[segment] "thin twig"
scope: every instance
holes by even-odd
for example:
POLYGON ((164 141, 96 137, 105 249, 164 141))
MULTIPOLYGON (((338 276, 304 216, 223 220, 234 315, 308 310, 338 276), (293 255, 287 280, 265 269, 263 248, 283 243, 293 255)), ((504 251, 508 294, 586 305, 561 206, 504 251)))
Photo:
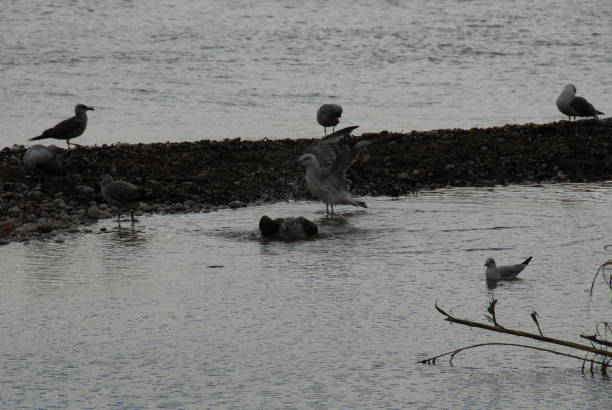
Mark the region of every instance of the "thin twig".
POLYGON ((442 357, 450 355, 449 362, 452 366, 452 361, 456 354, 469 349, 486 346, 507 346, 527 348, 551 353, 572 358, 583 361, 583 367, 585 361, 591 362, 593 364, 597 364, 605 366, 609 363, 603 362, 588 358, 574 355, 534 346, 510 343, 492 342, 488 342, 464 347, 451 351, 426 359, 419 361, 419 363, 426 364, 435 364, 436 360, 442 357))
POLYGON ((605 346, 612 347, 612 342, 605 340, 598 339, 596 335, 585 335, 581 334, 580 337, 588 340, 601 345, 605 346))

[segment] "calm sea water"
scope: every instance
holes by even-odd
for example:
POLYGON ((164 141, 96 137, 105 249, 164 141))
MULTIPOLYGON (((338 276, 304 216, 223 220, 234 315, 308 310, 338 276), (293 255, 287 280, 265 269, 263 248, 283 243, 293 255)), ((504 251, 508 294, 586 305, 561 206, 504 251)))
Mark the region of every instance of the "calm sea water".
POLYGON ((180 141, 207 138, 315 137, 323 134, 314 117, 320 103, 335 102, 345 106, 341 125, 360 125, 361 132, 388 130, 401 131, 553 121, 563 118, 553 103, 564 85, 570 82, 602 112, 612 113, 612 24, 612 3, 608 0, 563 1, 403 0, 375 1, 354 0, 310 1, 280 0, 242 1, 161 0, 154 3, 142 0, 66 0, 50 2, 0 0, 0 89, 0 147, 22 142, 71 114, 76 102, 95 106, 87 131, 78 142, 88 145, 118 142, 180 141))
POLYGON ((0 273, 0 406, 4 408, 261 408, 611 408, 610 379, 580 372, 581 362, 522 349, 484 348, 459 354, 452 367, 443 359, 434 366, 416 364, 417 360, 473 343, 517 340, 444 322, 434 308, 434 301, 457 316, 485 322, 486 307, 493 294, 498 300, 498 316, 502 325, 536 332, 529 313, 537 310, 544 335, 578 341, 580 332, 592 332, 597 321, 610 319, 610 291, 598 280, 591 303, 587 292, 598 265, 612 256, 602 248, 610 242, 612 184, 572 185, 445 189, 402 198, 366 198, 368 210, 341 209, 338 218, 325 218, 320 203, 289 202, 210 213, 144 217, 132 228, 128 223, 118 230, 114 221, 99 222, 92 233, 62 234, 64 242, 40 241, 2 246, 0 273), (320 239, 290 243, 262 241, 257 234, 257 220, 264 214, 275 216, 303 215, 319 223, 320 239), (532 254, 533 261, 517 280, 490 287, 484 279, 484 258, 495 257, 499 263, 517 263, 532 254))

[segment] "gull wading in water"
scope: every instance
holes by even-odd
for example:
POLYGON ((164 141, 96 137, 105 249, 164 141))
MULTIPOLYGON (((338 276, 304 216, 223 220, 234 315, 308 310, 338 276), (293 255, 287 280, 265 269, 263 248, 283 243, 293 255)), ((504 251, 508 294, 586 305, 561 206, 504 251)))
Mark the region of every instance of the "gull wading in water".
POLYGON ((118 223, 120 223, 120 219, 121 209, 129 209, 131 221, 134 222, 134 212, 139 205, 139 200, 141 196, 141 190, 137 187, 125 181, 114 181, 110 175, 104 174, 100 179, 99 183, 101 188, 101 193, 106 202, 118 209, 118 223))
POLYGON ((326 137, 326 127, 332 127, 332 133, 335 129, 335 127, 339 122, 339 118, 341 117, 343 110, 341 106, 336 104, 324 104, 317 110, 317 121, 320 125, 324 127, 324 133, 326 137))
POLYGON ((567 84, 556 100, 556 104, 560 112, 568 116, 570 120, 573 116, 575 120, 578 117, 596 117, 605 114, 595 109, 593 105, 584 98, 576 95, 576 90, 575 86, 571 84, 567 84))
POLYGON ((528 265, 532 258, 531 256, 524 261, 520 264, 503 266, 496 266, 495 260, 492 258, 487 258, 484 266, 486 266, 486 280, 512 280, 528 265))
POLYGON ((94 110, 94 108, 81 104, 75 105, 75 116, 71 117, 46 130, 41 135, 28 139, 32 141, 50 138, 62 140, 66 140, 69 148, 70 148, 70 139, 78 137, 84 132, 87 124, 87 117, 86 112, 89 110, 94 110))
POLYGON ((355 200, 348 191, 351 181, 346 178, 346 172, 357 158, 361 149, 371 143, 367 141, 355 141, 350 134, 358 126, 351 126, 331 134, 320 140, 313 143, 308 149, 297 161, 305 168, 307 186, 311 194, 326 204, 326 213, 330 214, 329 209, 331 205, 331 215, 334 215, 334 205, 341 204, 367 208, 366 202, 355 200))

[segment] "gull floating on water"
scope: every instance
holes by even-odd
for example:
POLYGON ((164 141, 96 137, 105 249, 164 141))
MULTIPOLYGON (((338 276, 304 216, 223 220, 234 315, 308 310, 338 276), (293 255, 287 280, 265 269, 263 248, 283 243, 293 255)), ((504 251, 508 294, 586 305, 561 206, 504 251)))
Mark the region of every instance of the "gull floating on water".
POLYGON ((317 110, 317 120, 320 125, 324 127, 324 133, 326 136, 326 127, 332 127, 332 133, 335 129, 335 127, 339 122, 339 118, 341 117, 343 110, 341 106, 336 104, 324 104, 317 110))
POLYGON ((54 145, 49 146, 35 145, 28 148, 24 154, 23 161, 24 167, 29 171, 35 174, 42 175, 65 175, 65 172, 63 168, 63 163, 67 154, 60 148, 54 145))
POLYGON ((584 98, 576 95, 576 90, 575 86, 571 84, 567 84, 557 99, 556 104, 558 108, 561 112, 569 117, 569 119, 579 117, 598 117, 596 116, 605 114, 599 111, 590 103, 584 98))
POLYGON ((84 133, 87 123, 87 117, 86 112, 89 110, 94 110, 94 108, 81 104, 75 105, 75 116, 69 118, 46 130, 41 135, 28 139, 31 141, 49 138, 64 140, 66 140, 69 148, 70 148, 70 140, 79 136, 84 133))
POLYGON ((326 213, 329 214, 329 208, 331 204, 331 214, 334 215, 334 205, 343 204, 367 208, 366 202, 355 200, 348 191, 351 181, 346 178, 346 172, 356 160, 361 149, 371 143, 367 141, 355 141, 350 134, 358 126, 351 126, 338 131, 312 144, 308 149, 298 160, 299 164, 305 167, 307 187, 312 194, 326 204, 326 213))
POLYGON ((492 258, 487 258, 484 266, 486 266, 486 280, 511 280, 515 278, 529 263, 533 257, 529 257, 524 261, 520 264, 503 266, 496 266, 495 260, 492 258))
POLYGON ((131 221, 134 222, 134 211, 139 205, 139 200, 141 196, 141 190, 132 184, 124 181, 114 181, 110 175, 104 174, 99 181, 102 196, 108 204, 112 205, 118 209, 118 222, 120 222, 120 217, 121 209, 128 209, 130 212, 131 221))

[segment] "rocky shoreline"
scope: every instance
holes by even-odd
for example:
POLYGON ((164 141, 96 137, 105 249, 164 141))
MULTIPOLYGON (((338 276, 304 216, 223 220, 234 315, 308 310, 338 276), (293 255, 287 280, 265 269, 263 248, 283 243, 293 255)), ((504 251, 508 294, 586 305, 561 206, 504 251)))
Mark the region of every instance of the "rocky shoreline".
MULTIPOLYGON (((0 151, 0 244, 18 240, 25 241, 33 237, 54 237, 57 232, 85 229, 99 217, 109 217, 112 209, 104 204, 99 191, 98 181, 101 175, 107 173, 143 188, 145 193, 139 213, 207 212, 223 207, 236 207, 282 200, 310 198, 304 183, 304 172, 296 160, 314 140, 310 139, 257 140, 226 139, 221 141, 206 140, 176 143, 122 144, 73 148, 66 161, 67 176, 42 176, 28 174, 22 165, 25 146, 6 147, 0 151)), ((545 124, 509 125, 489 128, 451 129, 404 133, 383 132, 363 134, 356 137, 372 142, 349 172, 354 195, 395 196, 445 186, 489 186, 514 183, 592 182, 612 179, 612 118, 600 120, 562 121, 545 124)), ((61 141, 48 141, 60 145, 61 141)))

